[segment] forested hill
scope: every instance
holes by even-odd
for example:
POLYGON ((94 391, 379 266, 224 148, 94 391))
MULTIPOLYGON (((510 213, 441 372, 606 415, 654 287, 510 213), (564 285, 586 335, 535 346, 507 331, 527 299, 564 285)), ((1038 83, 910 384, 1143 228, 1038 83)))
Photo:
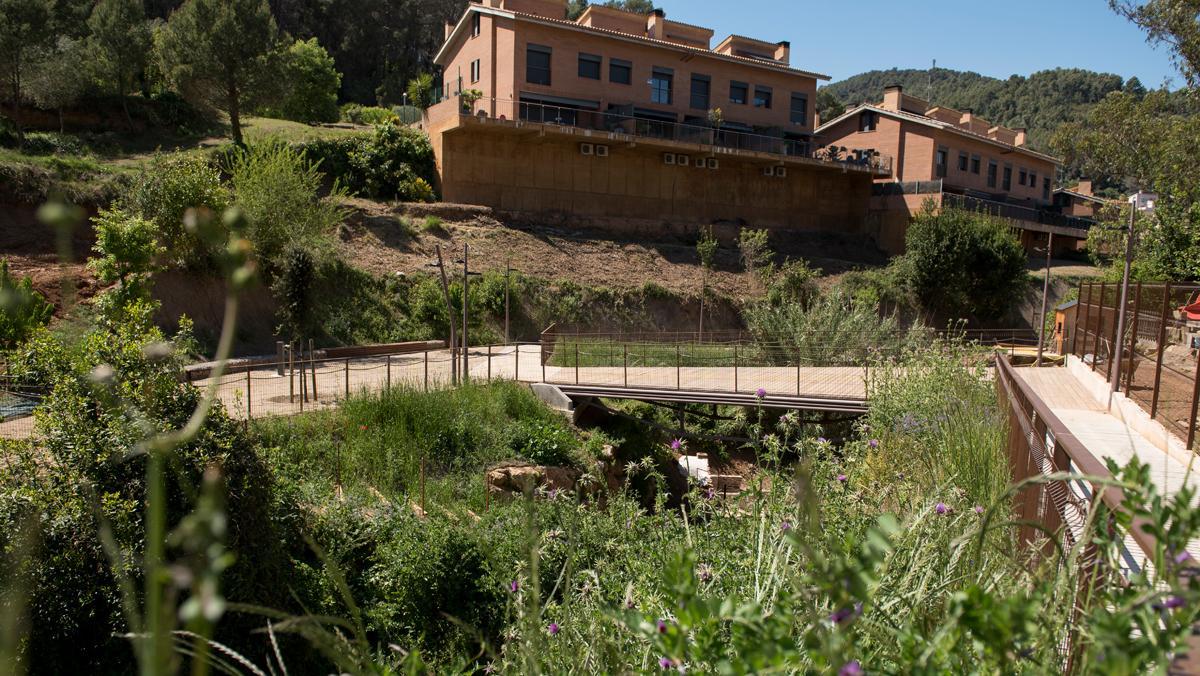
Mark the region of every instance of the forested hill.
POLYGON ((901 69, 873 70, 824 87, 819 100, 822 120, 833 119, 828 115, 841 111, 847 105, 881 101, 884 86, 901 85, 909 94, 960 110, 969 109, 995 123, 1014 128, 1028 128, 1031 146, 1046 149, 1055 130, 1064 122, 1081 120, 1090 108, 1110 92, 1125 89, 1144 93, 1144 88, 1137 78, 1124 79, 1118 75, 1078 69, 1056 69, 1037 72, 1027 77, 1014 75, 1004 81, 976 73, 937 68, 932 70, 901 69))

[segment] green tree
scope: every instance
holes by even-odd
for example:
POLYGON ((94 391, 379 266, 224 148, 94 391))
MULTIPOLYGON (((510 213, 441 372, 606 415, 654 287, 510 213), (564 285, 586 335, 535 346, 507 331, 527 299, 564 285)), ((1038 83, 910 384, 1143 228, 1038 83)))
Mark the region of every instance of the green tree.
POLYGON ((337 122, 340 115, 336 96, 341 85, 342 75, 336 70, 334 60, 315 38, 307 40, 296 40, 283 55, 282 80, 286 87, 278 106, 278 113, 281 118, 307 123, 337 122))
POLYGON ((772 266, 774 254, 770 247, 768 231, 764 229, 756 230, 742 228, 739 234, 738 246, 745 271, 752 274, 757 273, 762 276, 767 276, 772 266))
POLYGON ((157 49, 163 72, 171 83, 188 98, 223 108, 229 116, 232 140, 239 145, 243 144, 241 113, 244 100, 268 73, 271 56, 278 51, 278 29, 266 0, 188 0, 179 9, 172 13, 158 40, 157 49))
MULTIPOLYGON (((608 0, 602 3, 593 3, 640 14, 650 14, 655 8, 654 3, 650 0, 608 0)), ((568 4, 568 18, 573 20, 578 18, 586 9, 592 3, 587 0, 571 0, 568 4)))
POLYGON ((52 51, 39 60, 28 78, 26 88, 29 96, 38 107, 58 111, 60 132, 64 131, 64 109, 76 103, 92 83, 85 46, 81 41, 62 35, 52 51))
POLYGON ((824 87, 818 90, 815 105, 818 112, 819 118, 822 124, 833 120, 841 115, 845 110, 846 106, 828 87, 824 87))
POLYGON ((409 81, 406 89, 408 104, 422 109, 427 108, 434 103, 433 99, 434 91, 434 80, 432 75, 428 73, 422 73, 409 81))
POLYGON ((120 208, 102 210, 92 220, 95 232, 96 242, 93 248, 96 255, 88 262, 88 267, 94 271, 101 283, 116 285, 101 297, 101 311, 109 317, 117 316, 129 303, 150 298, 150 274, 157 269, 156 261, 164 251, 157 242, 157 230, 152 222, 120 208))
POLYGON ((926 311, 951 319, 974 317, 985 318, 999 317, 1009 310, 1018 298, 1027 274, 1025 253, 1004 222, 983 214, 949 208, 936 211, 928 204, 910 224, 906 239, 906 254, 896 263, 901 266, 903 282, 909 286, 926 311))
POLYGON ((25 94, 24 79, 32 67, 35 50, 43 45, 51 34, 53 0, 0 0, 0 74, 6 82, 18 139, 18 147, 24 149, 24 130, 21 115, 21 100, 25 94))
POLYGON ((115 87, 121 102, 127 126, 132 130, 132 123, 127 100, 128 93, 134 89, 137 79, 146 66, 152 43, 152 32, 145 16, 141 0, 100 0, 87 22, 91 33, 89 40, 94 47, 101 67, 115 87))
POLYGON ((1147 32, 1147 40, 1153 44, 1165 44, 1171 52, 1176 65, 1191 87, 1200 85, 1200 4, 1193 0, 1150 0, 1146 2, 1135 2, 1128 0, 1108 0, 1112 9, 1135 23, 1147 32))
POLYGON ((7 259, 0 259, 0 348, 8 350, 24 342, 34 330, 47 324, 53 314, 53 306, 39 293, 33 289, 31 277, 24 277, 18 281, 10 273, 7 259))

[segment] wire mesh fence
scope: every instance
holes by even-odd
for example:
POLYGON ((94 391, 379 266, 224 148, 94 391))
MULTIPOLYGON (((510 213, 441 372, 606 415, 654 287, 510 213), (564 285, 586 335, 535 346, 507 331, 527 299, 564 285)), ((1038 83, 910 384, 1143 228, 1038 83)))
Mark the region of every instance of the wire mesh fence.
POLYGON ((1116 365, 1121 289, 1120 283, 1086 282, 1081 284, 1073 331, 1067 350, 1110 383, 1119 377, 1119 390, 1140 405, 1155 419, 1195 449, 1198 435, 1197 405, 1200 395, 1200 285, 1163 283, 1132 284, 1126 302, 1126 326, 1119 341, 1122 355, 1119 370, 1116 365))

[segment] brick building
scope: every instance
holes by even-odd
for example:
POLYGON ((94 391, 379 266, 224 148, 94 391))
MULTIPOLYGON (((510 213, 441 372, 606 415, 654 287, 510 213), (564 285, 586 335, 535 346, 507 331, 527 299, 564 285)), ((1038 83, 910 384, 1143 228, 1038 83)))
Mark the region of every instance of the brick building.
POLYGON ((900 86, 885 88, 882 103, 861 105, 820 126, 817 132, 822 142, 852 151, 872 150, 895 158, 889 175, 877 177, 871 201, 872 226, 883 249, 900 253, 907 225, 913 214, 931 200, 935 206, 950 204, 983 211, 1009 219, 1027 247, 1042 246, 1051 231, 1056 235, 1055 249, 1076 248, 1086 237, 1085 225, 1065 215, 1054 206, 1053 186, 1060 160, 1027 147, 1025 130, 997 126, 970 112, 935 105, 904 93, 900 86))
POLYGON ((442 68, 444 100, 428 108, 424 122, 434 145, 443 197, 447 201, 488 205, 505 210, 560 213, 614 227, 688 230, 712 222, 744 223, 756 227, 864 232, 873 179, 890 174, 889 158, 875 155, 827 158, 813 141, 816 82, 828 77, 792 67, 790 44, 732 35, 712 46, 714 31, 668 19, 660 9, 646 16, 593 5, 576 21, 566 20, 567 0, 487 0, 471 3, 458 23, 447 26, 445 43, 434 60, 442 68))

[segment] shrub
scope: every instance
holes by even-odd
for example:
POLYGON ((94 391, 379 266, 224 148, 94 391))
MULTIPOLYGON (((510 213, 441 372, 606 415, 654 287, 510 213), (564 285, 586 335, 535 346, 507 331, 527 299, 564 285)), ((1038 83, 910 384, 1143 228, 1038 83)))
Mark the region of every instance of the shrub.
POLYGON ((380 125, 394 122, 397 118, 395 113, 385 108, 364 106, 357 103, 347 103, 342 106, 340 116, 342 121, 363 125, 380 125))
POLYGON ((337 95, 343 77, 337 72, 333 59, 314 37, 306 41, 297 39, 284 54, 283 77, 287 86, 275 112, 281 118, 307 123, 337 122, 341 114, 337 105, 337 95))
POLYGON ((318 261, 333 254, 333 231, 344 218, 344 209, 337 203, 343 194, 336 182, 329 196, 321 197, 322 176, 317 166, 304 158, 300 152, 275 140, 252 146, 237 155, 231 168, 231 180, 236 202, 244 211, 250 225, 247 236, 254 246, 255 252, 268 275, 275 275, 282 267, 284 254, 289 246, 303 247, 318 261))
POLYGON ((774 254, 770 248, 768 231, 764 229, 754 230, 743 228, 739 234, 738 244, 742 261, 746 271, 750 273, 761 272, 771 264, 774 254))
POLYGON ((567 466, 575 464, 580 443, 574 433, 563 426, 547 422, 520 422, 509 428, 510 447, 515 454, 536 464, 550 466, 567 466))
POLYGON ((202 208, 219 215, 228 205, 230 200, 229 192, 222 183, 219 168, 200 155, 185 153, 155 154, 134 181, 123 202, 126 209, 154 223, 171 264, 194 268, 205 267, 211 263, 212 246, 184 228, 184 216, 188 209, 202 208))
POLYGON ((439 217, 430 215, 426 217, 422 224, 422 230, 428 233, 440 234, 445 232, 444 221, 439 217))
POLYGON ((8 260, 0 258, 0 349, 10 349, 25 341, 32 332, 48 323, 53 313, 53 306, 39 293, 33 290, 31 277, 25 277, 18 281, 10 274, 8 260))
POLYGON ((821 275, 820 269, 810 267, 806 260, 801 259, 787 262, 776 271, 768 289, 768 301, 774 305, 789 303, 808 304, 817 293, 816 281, 821 275))
POLYGON ((422 131, 387 123, 377 127, 370 143, 360 145, 350 157, 356 183, 353 187, 370 197, 389 199, 394 198, 406 201, 432 201, 433 191, 426 177, 434 176, 434 157, 428 136, 422 131))
POLYGON ((422 109, 427 108, 434 103, 434 79, 432 75, 428 73, 421 73, 409 81, 406 91, 408 96, 408 101, 411 105, 422 109))
POLYGON ((157 268, 155 262, 164 250, 157 242, 157 230, 153 223, 119 208, 101 211, 92 221, 96 235, 95 256, 88 263, 88 267, 95 272, 101 283, 115 285, 102 295, 100 306, 105 315, 121 314, 124 306, 136 300, 149 299, 150 274, 157 268))
POLYGON ((972 317, 997 317, 1009 310, 1020 297, 1027 275, 1025 254, 1006 223, 988 215, 944 207, 938 214, 928 207, 917 216, 909 227, 906 239, 906 252, 899 262, 905 281, 926 310, 953 318, 972 317))
POLYGON ((26 135, 25 144, 23 151, 25 155, 45 155, 78 156, 84 155, 88 151, 78 137, 66 134, 45 132, 34 132, 26 135))

